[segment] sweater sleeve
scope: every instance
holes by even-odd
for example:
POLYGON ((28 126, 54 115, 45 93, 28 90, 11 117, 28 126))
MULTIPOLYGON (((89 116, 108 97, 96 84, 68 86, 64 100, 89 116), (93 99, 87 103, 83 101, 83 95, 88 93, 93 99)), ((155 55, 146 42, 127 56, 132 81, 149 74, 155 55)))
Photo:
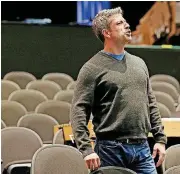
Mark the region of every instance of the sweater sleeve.
POLYGON ((158 106, 157 105, 156 98, 154 94, 151 86, 151 82, 150 82, 148 69, 146 65, 145 66, 145 67, 147 75, 147 91, 149 103, 150 118, 151 128, 151 133, 152 133, 155 140, 155 142, 162 143, 166 144, 167 142, 167 138, 164 132, 164 125, 163 127, 162 122, 158 106))
POLYGON ((87 125, 89 121, 93 103, 94 96, 95 82, 95 74, 91 68, 83 66, 79 73, 74 93, 71 110, 71 116, 70 116, 73 133, 77 147, 84 157, 94 152, 91 145, 89 136, 89 132, 87 126, 87 125))

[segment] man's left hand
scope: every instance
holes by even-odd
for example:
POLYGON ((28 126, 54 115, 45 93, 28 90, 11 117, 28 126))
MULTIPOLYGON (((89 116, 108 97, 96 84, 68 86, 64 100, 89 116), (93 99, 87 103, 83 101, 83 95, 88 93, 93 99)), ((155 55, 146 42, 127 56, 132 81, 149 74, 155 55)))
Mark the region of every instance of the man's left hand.
POLYGON ((157 143, 154 145, 152 157, 154 158, 158 155, 156 154, 159 154, 159 158, 157 163, 156 166, 157 167, 159 167, 162 163, 164 161, 166 152, 165 148, 165 144, 161 143, 157 143))

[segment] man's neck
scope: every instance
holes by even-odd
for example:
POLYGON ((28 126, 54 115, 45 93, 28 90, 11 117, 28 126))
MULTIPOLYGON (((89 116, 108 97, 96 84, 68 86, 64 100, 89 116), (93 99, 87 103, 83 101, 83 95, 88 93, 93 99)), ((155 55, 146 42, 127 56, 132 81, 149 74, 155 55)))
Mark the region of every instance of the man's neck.
POLYGON ((124 46, 126 45, 122 45, 108 44, 104 44, 104 49, 102 49, 106 52, 118 55, 124 53, 124 46))

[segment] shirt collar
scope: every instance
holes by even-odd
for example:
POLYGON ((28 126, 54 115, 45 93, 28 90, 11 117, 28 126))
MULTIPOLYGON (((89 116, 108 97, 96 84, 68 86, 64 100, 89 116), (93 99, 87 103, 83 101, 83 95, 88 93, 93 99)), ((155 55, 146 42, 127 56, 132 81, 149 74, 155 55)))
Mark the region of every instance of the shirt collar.
POLYGON ((118 60, 122 60, 124 58, 125 52, 125 50, 123 53, 116 55, 118 54, 114 54, 106 52, 103 50, 102 51, 102 52, 118 60))

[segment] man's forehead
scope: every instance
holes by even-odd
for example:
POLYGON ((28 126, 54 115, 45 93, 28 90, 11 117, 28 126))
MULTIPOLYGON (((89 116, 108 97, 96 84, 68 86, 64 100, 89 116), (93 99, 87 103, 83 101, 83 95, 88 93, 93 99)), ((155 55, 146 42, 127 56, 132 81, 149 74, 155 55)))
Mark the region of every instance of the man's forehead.
POLYGON ((123 16, 120 14, 116 14, 112 15, 109 19, 109 23, 115 22, 120 20, 124 20, 123 16))

